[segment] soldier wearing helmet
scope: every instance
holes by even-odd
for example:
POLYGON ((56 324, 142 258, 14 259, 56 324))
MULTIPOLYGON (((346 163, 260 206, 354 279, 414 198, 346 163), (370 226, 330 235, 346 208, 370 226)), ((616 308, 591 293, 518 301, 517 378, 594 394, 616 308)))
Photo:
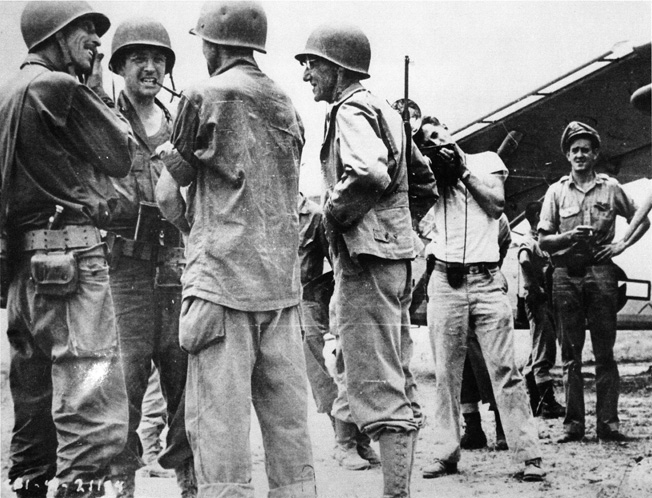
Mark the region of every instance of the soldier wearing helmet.
POLYGON ((562 443, 583 440, 586 431, 582 371, 582 356, 587 324, 591 334, 593 350, 596 362, 596 431, 598 439, 608 441, 627 441, 627 436, 620 431, 618 412, 619 374, 613 351, 617 331, 618 271, 611 260, 637 241, 648 230, 650 223, 646 220, 630 234, 614 242, 616 216, 622 216, 630 222, 635 215, 636 205, 617 180, 595 170, 599 158, 602 141, 597 131, 585 123, 573 121, 566 126, 561 138, 561 148, 571 167, 571 172, 549 187, 544 199, 538 226, 540 248, 550 254, 554 267, 552 289, 554 318, 560 334, 561 353, 564 364, 564 383, 567 404, 564 425, 565 435, 558 441, 562 443))
MULTIPOLYGON (((253 52, 265 52, 267 17, 259 2, 206 2, 192 33, 201 38, 210 78, 185 90, 169 145, 158 148, 172 177, 182 186, 189 185, 186 209, 192 218, 186 251, 187 265, 182 278, 183 294, 179 334, 181 347, 189 353, 186 398, 186 422, 195 461, 199 493, 214 496, 251 496, 250 413, 252 402, 263 432, 270 496, 316 497, 312 451, 307 426, 307 382, 299 313, 300 294, 298 190, 300 159, 304 141, 302 121, 286 93, 258 68, 253 52)), ((156 189, 160 205, 169 206, 165 192, 175 192, 162 186, 163 178, 156 189)))
POLYGON ((109 29, 109 20, 84 1, 72 2, 28 2, 22 13, 21 30, 29 53, 18 74, 0 90, 0 111, 8 124, 0 129, 2 183, 0 225, 9 242, 11 275, 7 299, 8 332, 12 349, 10 381, 16 422, 12 436, 9 478, 17 497, 45 498, 50 480, 57 478, 56 498, 102 496, 110 462, 123 449, 127 435, 127 401, 124 377, 119 360, 114 308, 110 290, 106 248, 99 231, 108 227, 118 197, 109 177, 124 177, 129 171, 137 146, 129 127, 82 81, 98 68, 100 37, 109 29))
MULTIPOLYGON (((295 56, 305 68, 303 79, 312 85, 315 100, 331 104, 327 121, 326 137, 321 149, 322 171, 326 184, 324 207, 325 223, 336 283, 332 302, 344 365, 346 390, 341 390, 331 413, 344 425, 356 424, 374 440, 379 440, 384 481, 384 497, 408 496, 414 446, 423 418, 416 393, 416 384, 409 367, 412 345, 408 312, 411 299, 411 261, 420 251, 418 239, 413 232, 409 207, 406 151, 407 142, 401 118, 385 101, 373 95, 359 83, 368 77, 371 54, 370 44, 365 34, 356 26, 342 24, 317 27, 309 37, 304 51, 295 56)), ((356 448, 342 430, 337 440, 349 448, 356 448)))
POLYGON ((170 426, 167 436, 167 448, 158 461, 165 468, 174 469, 184 498, 196 496, 197 491, 190 447, 185 433, 183 396, 186 380, 187 356, 178 345, 178 320, 181 302, 181 275, 184 265, 182 238, 178 229, 164 220, 155 203, 155 187, 164 168, 163 162, 152 157, 157 147, 170 139, 173 116, 157 98, 165 77, 174 68, 175 56, 167 30, 159 21, 149 18, 131 18, 117 26, 112 42, 109 68, 124 79, 125 85, 117 100, 117 109, 131 125, 141 150, 128 176, 113 181, 118 197, 115 213, 108 228, 112 244, 111 287, 116 309, 121 354, 129 401, 129 428, 127 446, 112 462, 113 480, 119 488, 119 498, 133 498, 135 490, 135 471, 145 463, 154 471, 162 471, 150 455, 143 455, 137 429, 142 417, 141 409, 147 386, 152 361, 159 371, 162 389, 167 403, 167 416, 170 426))

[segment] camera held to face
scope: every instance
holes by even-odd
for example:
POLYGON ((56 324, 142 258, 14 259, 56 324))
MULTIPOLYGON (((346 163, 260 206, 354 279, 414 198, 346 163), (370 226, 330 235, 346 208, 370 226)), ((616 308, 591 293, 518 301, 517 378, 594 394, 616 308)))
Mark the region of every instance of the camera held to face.
POLYGON ((422 148, 422 153, 431 160, 431 167, 437 182, 437 187, 452 187, 456 185, 460 177, 460 156, 454 144, 433 145, 427 145, 422 148), (443 153, 443 151, 448 151, 448 154, 443 153))

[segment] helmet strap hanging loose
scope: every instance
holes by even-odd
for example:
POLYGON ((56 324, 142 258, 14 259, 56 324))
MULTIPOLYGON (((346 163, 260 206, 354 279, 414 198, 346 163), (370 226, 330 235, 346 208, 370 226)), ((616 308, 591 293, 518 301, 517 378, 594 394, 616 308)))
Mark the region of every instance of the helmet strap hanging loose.
POLYGON ((67 73, 74 77, 79 78, 79 76, 76 71, 74 65, 70 52, 69 48, 66 42, 65 37, 61 30, 55 33, 55 38, 60 49, 62 54, 62 59, 67 73))

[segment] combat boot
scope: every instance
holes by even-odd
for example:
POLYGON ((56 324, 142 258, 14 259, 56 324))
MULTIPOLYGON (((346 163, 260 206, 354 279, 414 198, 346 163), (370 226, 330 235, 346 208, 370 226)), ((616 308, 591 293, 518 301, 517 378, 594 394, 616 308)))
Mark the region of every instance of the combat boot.
POLYGON ((566 408, 555 400, 553 381, 546 381, 538 386, 538 389, 541 394, 541 409, 540 413, 543 418, 548 419, 560 418, 565 416, 566 408))
POLYGON ((410 476, 413 457, 413 451, 414 441, 413 434, 404 431, 396 432, 389 430, 385 430, 381 434, 379 438, 384 487, 383 498, 410 498, 410 476))
POLYGON ((179 467, 175 469, 178 485, 181 491, 181 498, 197 498, 198 486, 194 466, 194 462, 193 458, 189 458, 179 467))
POLYGON ((464 434, 461 436, 460 444, 461 449, 480 449, 486 447, 487 443, 487 439, 481 424, 481 416, 479 412, 463 413, 465 424, 464 434))
POLYGON ((371 463, 360 456, 357 450, 358 444, 356 438, 359 431, 356 424, 344 422, 336 418, 336 441, 335 458, 341 466, 348 470, 365 470, 371 467, 371 463))
POLYGON ((146 466, 142 468, 137 472, 143 477, 164 478, 171 478, 175 476, 174 470, 163 468, 158 461, 158 457, 163 450, 160 437, 161 426, 151 426, 140 430, 140 437, 143 448, 143 452, 142 459, 146 466))

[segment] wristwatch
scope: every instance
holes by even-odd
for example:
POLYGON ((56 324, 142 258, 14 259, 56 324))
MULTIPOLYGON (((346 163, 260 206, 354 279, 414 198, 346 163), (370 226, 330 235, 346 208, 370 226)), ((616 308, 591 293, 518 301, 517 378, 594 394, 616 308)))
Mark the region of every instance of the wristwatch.
POLYGON ((466 169, 462 174, 460 178, 463 182, 464 181, 471 175, 471 173, 469 169, 466 169))

